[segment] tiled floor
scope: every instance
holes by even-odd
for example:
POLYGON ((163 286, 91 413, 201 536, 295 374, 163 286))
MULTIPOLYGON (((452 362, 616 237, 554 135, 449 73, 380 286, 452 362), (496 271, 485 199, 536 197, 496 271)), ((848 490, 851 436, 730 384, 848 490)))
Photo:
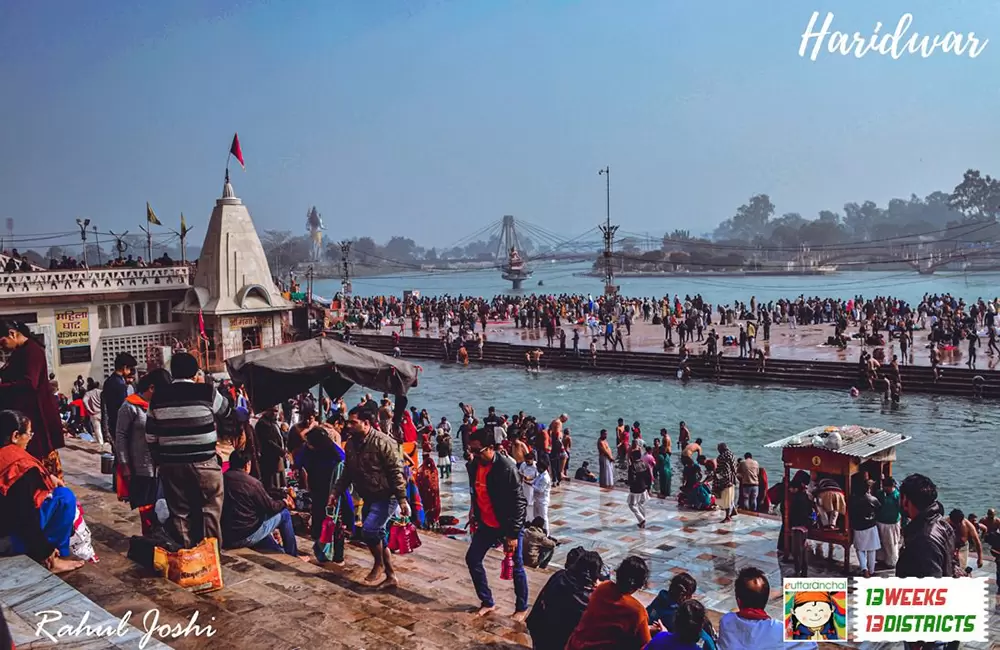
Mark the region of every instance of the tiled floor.
MULTIPOLYGON (((563 542, 557 551, 552 564, 561 564, 568 550, 578 545, 600 553, 606 564, 613 568, 629 555, 640 555, 650 564, 651 578, 648 592, 638 597, 647 604, 661 588, 665 588, 675 574, 686 571, 698 581, 698 596, 706 607, 722 613, 737 608, 732 584, 739 570, 748 565, 756 566, 766 573, 772 588, 769 613, 780 616, 782 569, 790 576, 790 565, 779 566, 775 547, 781 523, 774 518, 738 514, 730 524, 722 525, 720 512, 698 512, 679 509, 674 498, 652 499, 647 502, 647 524, 645 529, 638 529, 635 518, 626 506, 627 493, 624 489, 604 490, 595 485, 572 481, 552 490, 549 518, 552 536, 563 542)), ((463 466, 456 463, 449 491, 446 481, 442 488, 443 511, 459 518, 463 526, 469 512, 468 476, 463 466)), ((818 558, 810 564, 810 576, 842 576, 842 549, 838 547, 834 552, 839 561, 832 565, 818 558)), ((994 609, 990 618, 991 638, 1000 640, 1000 601, 994 597, 994 609)), ((990 577, 991 595, 995 593, 994 564, 989 563, 974 574, 990 577)), ((969 643, 962 648, 985 649, 995 646, 969 643)), ((857 573, 857 558, 852 558, 852 570, 857 573)))

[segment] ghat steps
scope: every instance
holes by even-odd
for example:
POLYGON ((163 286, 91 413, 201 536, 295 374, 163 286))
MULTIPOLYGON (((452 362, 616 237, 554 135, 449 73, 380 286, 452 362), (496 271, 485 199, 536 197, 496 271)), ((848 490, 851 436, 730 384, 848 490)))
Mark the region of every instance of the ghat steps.
MULTIPOLYGON (((691 379, 733 384, 782 385, 816 388, 847 390, 854 386, 864 390, 856 363, 767 358, 765 373, 758 372, 755 360, 737 358, 731 348, 726 348, 718 373, 698 356, 690 357, 691 379)), ((541 349, 544 353, 541 359, 541 369, 580 370, 593 372, 626 373, 660 376, 675 381, 680 361, 680 355, 668 353, 608 351, 599 346, 595 365, 591 365, 589 351, 582 349, 578 359, 569 348, 562 355, 559 348, 488 341, 484 344, 483 359, 479 362, 474 348, 469 348, 471 362, 524 367, 526 351, 541 349)), ((972 370, 950 366, 942 370, 940 379, 935 383, 932 368, 925 366, 901 366, 901 379, 904 393, 922 393, 965 396, 973 396, 973 377, 980 374, 985 380, 984 396, 988 398, 1000 397, 1000 372, 987 370, 972 370)), ((403 357, 444 360, 442 341, 437 338, 403 336, 398 344, 403 357)), ((393 345, 391 336, 360 333, 352 335, 352 340, 360 346, 392 355, 393 345)))

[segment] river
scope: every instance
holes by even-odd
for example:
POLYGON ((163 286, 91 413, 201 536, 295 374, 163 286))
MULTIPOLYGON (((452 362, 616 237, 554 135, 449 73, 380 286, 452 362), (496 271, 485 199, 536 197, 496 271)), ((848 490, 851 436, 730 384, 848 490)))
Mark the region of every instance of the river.
MULTIPOLYGON (((916 304, 925 293, 950 293, 969 300, 997 297, 1000 273, 941 273, 923 277, 914 271, 847 271, 824 276, 777 276, 749 277, 733 276, 680 278, 674 277, 622 278, 617 283, 625 296, 662 296, 666 294, 700 294, 712 304, 726 304, 738 299, 748 303, 752 295, 763 301, 806 295, 849 297, 859 294, 866 296, 894 295, 916 304)), ((351 282, 355 295, 400 295, 407 290, 418 290, 423 297, 443 294, 489 296, 511 292, 511 284, 501 279, 499 270, 417 272, 359 278, 351 282)), ((533 277, 525 284, 524 293, 541 292, 548 294, 600 294, 603 290, 603 281, 599 278, 578 276, 590 269, 590 263, 561 263, 535 264, 533 277), (545 284, 537 286, 539 279, 545 284)), ((340 280, 322 279, 315 282, 314 292, 329 299, 340 290, 340 280)))
MULTIPOLYGON (((428 360, 419 386, 412 394, 412 405, 427 409, 435 419, 445 414, 456 425, 459 400, 473 403, 482 414, 491 403, 506 414, 523 410, 545 419, 568 412, 576 450, 573 471, 582 459, 596 460, 596 433, 602 428, 612 429, 618 418, 641 421, 647 440, 665 425, 675 437, 679 420, 685 420, 711 451, 719 441, 728 442, 738 456, 749 450, 768 470, 773 482, 782 474, 779 451, 762 448, 764 444, 818 425, 855 424, 878 427, 914 436, 898 448, 897 475, 920 471, 935 479, 945 506, 983 513, 987 507, 1000 505, 1000 486, 992 479, 1000 468, 1000 413, 993 404, 963 399, 907 394, 898 408, 884 407, 879 399, 868 394, 852 400, 846 391, 743 386, 723 386, 702 382, 681 383, 633 376, 551 371, 531 376, 518 369, 485 367, 459 368, 428 360)), ((623 295, 700 294, 714 304, 750 299, 769 300, 803 294, 824 296, 895 295, 915 303, 926 293, 950 293, 971 300, 996 296, 1000 274, 939 274, 924 277, 913 272, 845 272, 828 276, 683 278, 624 278, 619 282, 623 295)), ((356 295, 401 295, 404 290, 417 290, 423 295, 458 294, 491 296, 511 291, 496 270, 404 274, 355 279, 352 286, 356 295)), ((557 264, 537 265, 526 292, 600 294, 602 280, 575 275, 589 269, 587 263, 557 264)), ((330 298, 341 288, 337 280, 316 280, 315 293, 330 298)))
MULTIPOLYGON (((993 404, 961 399, 907 394, 899 407, 886 407, 872 394, 852 399, 846 391, 719 385, 703 382, 679 383, 635 376, 552 371, 530 374, 511 368, 444 365, 436 361, 415 361, 424 367, 419 384, 410 394, 411 406, 426 408, 435 422, 446 415, 456 429, 461 422, 458 401, 471 403, 483 415, 491 404, 509 415, 522 410, 546 422, 563 412, 569 414, 574 451, 570 469, 574 471, 585 458, 596 468, 596 439, 601 427, 613 431, 618 417, 641 422, 645 440, 651 441, 661 427, 667 427, 675 441, 680 420, 686 421, 694 437, 701 437, 710 456, 718 442, 727 442, 739 457, 749 450, 767 470, 772 483, 781 478, 780 450, 766 449, 762 445, 816 426, 854 424, 878 427, 913 437, 897 448, 898 462, 893 471, 899 479, 911 472, 925 473, 935 481, 946 509, 957 507, 983 515, 987 507, 1000 506, 1000 488, 994 479, 1000 467, 997 432, 1000 427, 1000 413, 993 404)), ((360 399, 361 391, 355 388, 346 399, 352 405, 360 399)), ((675 470, 675 486, 680 473, 675 470)))

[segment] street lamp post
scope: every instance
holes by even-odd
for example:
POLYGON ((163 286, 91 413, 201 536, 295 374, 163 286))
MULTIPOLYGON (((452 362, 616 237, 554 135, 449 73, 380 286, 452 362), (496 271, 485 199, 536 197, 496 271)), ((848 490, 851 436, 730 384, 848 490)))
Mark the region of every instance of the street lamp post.
POLYGON ((101 252, 99 241, 98 231, 98 227, 95 225, 92 226, 93 230, 95 239, 95 243, 98 260, 98 266, 103 266, 103 258, 101 252))
POLYGON ((610 219, 610 167, 608 166, 603 169, 599 170, 599 175, 605 176, 606 180, 606 225, 599 226, 604 236, 605 293, 607 295, 614 295, 617 291, 614 281, 613 254, 613 248, 614 236, 619 226, 612 226, 610 219))
POLYGON ((76 221, 80 229, 82 244, 83 248, 82 253, 83 263, 84 267, 87 267, 87 253, 86 249, 87 233, 87 228, 90 224, 90 219, 85 219, 77 218, 76 221))

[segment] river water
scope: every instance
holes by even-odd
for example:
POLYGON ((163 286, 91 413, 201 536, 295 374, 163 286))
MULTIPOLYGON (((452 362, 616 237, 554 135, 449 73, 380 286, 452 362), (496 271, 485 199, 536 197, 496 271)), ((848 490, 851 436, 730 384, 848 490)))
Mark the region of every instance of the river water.
MULTIPOLYGON (((913 271, 847 271, 825 276, 707 277, 678 278, 674 277, 623 278, 616 282, 627 296, 662 296, 666 294, 700 294, 712 304, 726 304, 738 299, 748 303, 752 295, 763 301, 806 295, 849 297, 860 294, 865 296, 886 295, 898 296, 912 303, 918 302, 925 293, 949 293, 970 300, 999 296, 1000 273, 941 273, 924 277, 913 271)), ((424 296, 445 294, 487 296, 511 292, 511 284, 501 279, 499 270, 419 272, 359 278, 351 282, 355 295, 400 295, 407 290, 417 290, 424 296)), ((536 264, 533 277, 525 285, 524 293, 541 292, 548 294, 600 294, 603 290, 603 279, 577 275, 590 269, 590 263, 536 264), (539 279, 545 284, 537 287, 539 279)), ((314 292, 329 299, 340 290, 340 280, 316 280, 314 292)))
MULTIPOLYGON (((749 450, 767 470, 772 484, 781 478, 780 450, 763 448, 764 444, 821 425, 861 424, 913 436, 897 448, 895 473, 899 479, 911 472, 925 473, 936 482, 944 505, 983 514, 987 507, 1000 506, 1000 487, 995 480, 1000 464, 997 433, 1000 428, 1000 413, 993 404, 961 399, 907 394, 899 407, 887 407, 871 394, 852 399, 846 391, 719 385, 703 382, 686 383, 634 376, 555 371, 527 374, 523 369, 445 365, 437 361, 414 361, 423 367, 419 385, 410 392, 410 405, 427 409, 435 422, 446 415, 456 429, 461 420, 458 401, 470 403, 483 415, 491 404, 508 416, 522 410, 546 422, 564 412, 570 415, 569 426, 573 439, 572 471, 585 459, 596 467, 596 440, 601 427, 613 431, 618 418, 640 422, 647 442, 666 426, 675 442, 679 421, 686 421, 694 437, 702 437, 708 455, 714 456, 716 443, 726 441, 738 456, 749 450)), ((355 389, 345 398, 350 405, 358 402, 362 391, 355 389)))
MULTIPOLYGON (((647 441, 665 425, 675 438, 679 420, 686 420, 695 437, 702 437, 710 454, 718 442, 726 441, 739 456, 749 450, 767 469, 773 483, 781 476, 780 451, 762 448, 764 444, 818 425, 861 424, 914 436, 898 448, 897 476, 920 471, 937 482, 944 505, 982 514, 987 507, 1000 506, 1000 487, 995 480, 1000 464, 1000 413, 993 403, 956 398, 907 394, 898 408, 887 407, 871 394, 852 399, 847 392, 781 387, 723 386, 702 382, 681 383, 634 376, 551 371, 530 375, 519 369, 487 367, 462 368, 425 360, 421 383, 411 394, 412 405, 427 409, 435 419, 445 415, 455 424, 460 421, 458 401, 471 402, 482 414, 490 404, 509 414, 522 410, 548 420, 562 412, 569 413, 575 448, 572 470, 585 458, 595 464, 597 431, 613 427, 619 417, 642 423, 647 441)), ((622 279, 619 284, 624 295, 700 294, 711 303, 775 299, 803 294, 825 296, 894 295, 915 303, 926 293, 950 293, 971 300, 996 296, 1000 274, 939 274, 924 277, 912 272, 847 272, 828 276, 622 279)), ((496 270, 406 274, 356 279, 352 286, 356 295, 401 295, 404 290, 418 290, 424 296, 439 294, 493 295, 510 291, 496 270)), ((526 292, 598 294, 601 290, 602 280, 574 275, 588 270, 589 263, 540 265, 526 292), (540 278, 545 286, 533 286, 540 278)), ((314 292, 329 298, 339 290, 338 280, 317 280, 314 292)))

